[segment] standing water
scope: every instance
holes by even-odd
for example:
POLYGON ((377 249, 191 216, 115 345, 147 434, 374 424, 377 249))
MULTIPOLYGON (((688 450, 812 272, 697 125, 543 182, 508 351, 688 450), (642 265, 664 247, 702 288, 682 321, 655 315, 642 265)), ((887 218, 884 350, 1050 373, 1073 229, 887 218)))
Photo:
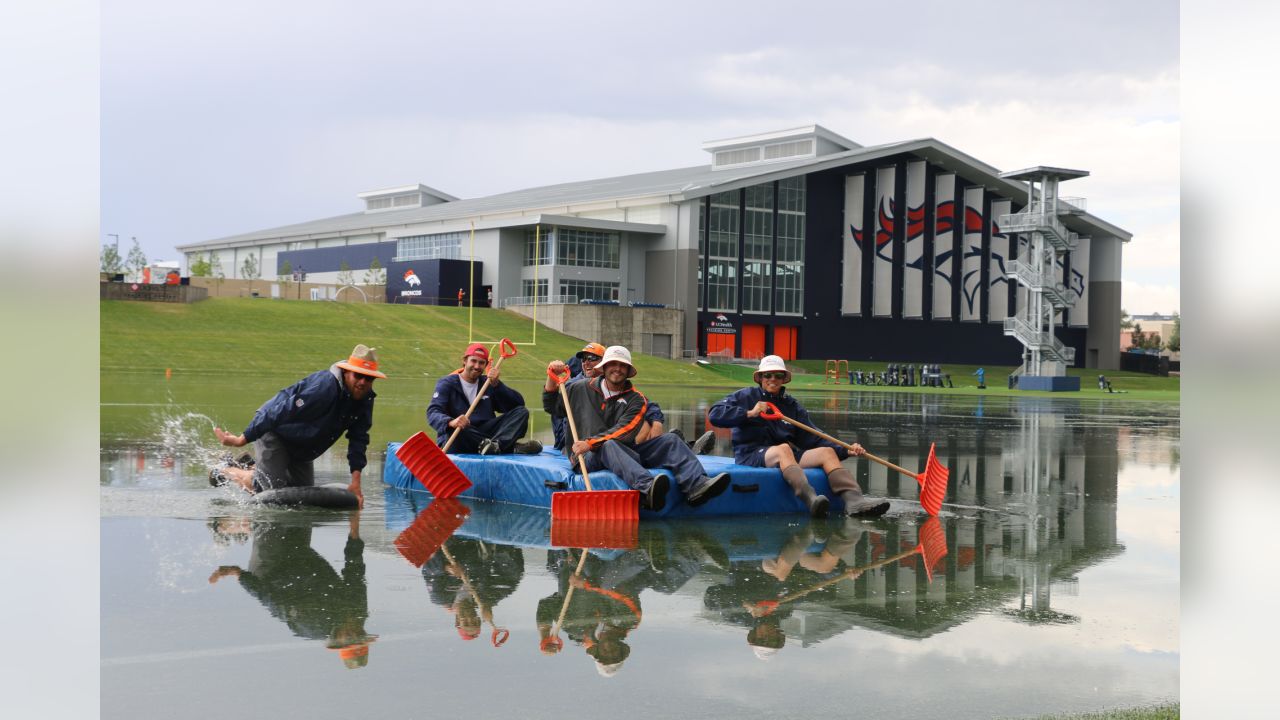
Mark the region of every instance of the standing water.
MULTIPOLYGON (((1020 717, 1141 705, 1176 699, 1178 691, 1178 563, 1179 425, 1176 406, 1067 400, 1002 400, 866 393, 803 395, 818 427, 904 467, 920 467, 931 441, 952 475, 945 507, 937 522, 919 512, 915 483, 868 462, 847 462, 867 491, 893 499, 891 513, 877 520, 813 520, 797 515, 643 522, 636 548, 588 550, 581 578, 573 578, 582 550, 551 546, 547 511, 487 502, 448 503, 380 485, 380 450, 420 428, 422 407, 379 400, 362 512, 280 510, 244 505, 232 490, 207 485, 208 463, 223 454, 212 438, 212 424, 239 430, 279 383, 264 380, 262 389, 191 387, 161 405, 104 405, 102 467, 102 708, 104 717, 216 717, 233 710, 256 716, 330 716, 338 709, 381 716, 467 713, 487 717, 564 717, 604 713, 611 717, 809 717, 823 713, 912 718, 944 709, 950 718, 1020 717)), ((705 430, 705 411, 722 391, 646 388, 688 438, 705 430)), ((344 440, 317 462, 317 482, 347 481, 344 440)), ((534 436, 549 441, 546 417, 535 417, 534 436)), ((730 455, 727 433, 718 438, 716 454, 730 455)))

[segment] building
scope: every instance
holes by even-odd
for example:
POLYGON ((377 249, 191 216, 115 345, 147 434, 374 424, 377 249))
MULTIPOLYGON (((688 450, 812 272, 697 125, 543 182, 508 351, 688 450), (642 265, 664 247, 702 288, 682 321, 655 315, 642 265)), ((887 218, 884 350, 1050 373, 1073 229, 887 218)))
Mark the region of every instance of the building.
POLYGON ((1065 365, 1112 369, 1118 364, 1122 246, 1132 234, 1088 213, 1082 198, 1057 198, 1057 182, 1087 173, 1044 168, 1007 174, 932 138, 865 147, 817 125, 703 143, 712 161, 707 165, 540 187, 462 200, 422 184, 361 193, 364 211, 181 246, 187 261, 216 252, 226 277, 235 278, 249 255, 263 268, 304 267, 310 282, 335 281, 343 261, 358 275, 376 256, 387 272, 387 301, 454 303, 462 286, 475 302, 517 308, 536 302, 555 305, 594 301, 630 306, 662 305, 683 312, 674 346, 699 354, 862 359, 908 362, 1017 364, 1034 343, 1065 365), (1027 262, 1043 228, 1018 220, 1050 208, 1055 247, 1027 262), (1046 297, 1055 300, 1035 317, 1051 318, 1052 327, 1024 327, 1012 322, 1046 297), (1037 188, 1025 179, 1047 171, 1062 173, 1037 188), (453 261, 469 260, 465 287, 453 261), (1002 232, 1001 220, 1021 233, 1002 232))

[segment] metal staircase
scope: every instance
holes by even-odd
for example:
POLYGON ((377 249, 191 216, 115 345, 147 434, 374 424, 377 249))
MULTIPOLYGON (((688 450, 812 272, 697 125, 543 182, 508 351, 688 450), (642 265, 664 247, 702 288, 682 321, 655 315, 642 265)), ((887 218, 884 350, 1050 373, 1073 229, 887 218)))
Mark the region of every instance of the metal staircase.
POLYGON ((1027 289, 1026 302, 1018 309, 1017 316, 1005 319, 1003 329, 1004 335, 1014 337, 1024 346, 1022 366, 1014 373, 1018 376, 1061 377, 1075 360, 1075 349, 1064 345, 1054 334, 1054 320, 1058 313, 1074 305, 1075 298, 1067 287, 1058 280, 1056 271, 1060 255, 1077 248, 1079 236, 1069 230, 1060 218, 1085 212, 1086 202, 1081 198, 1062 198, 1058 196, 1059 181, 1086 176, 1088 172, 1045 167, 1036 168, 1001 174, 1006 178, 1029 183, 1029 203, 1020 212, 1000 215, 997 221, 1002 233, 1019 234, 1028 236, 1028 249, 1007 265, 1005 276, 1027 289))

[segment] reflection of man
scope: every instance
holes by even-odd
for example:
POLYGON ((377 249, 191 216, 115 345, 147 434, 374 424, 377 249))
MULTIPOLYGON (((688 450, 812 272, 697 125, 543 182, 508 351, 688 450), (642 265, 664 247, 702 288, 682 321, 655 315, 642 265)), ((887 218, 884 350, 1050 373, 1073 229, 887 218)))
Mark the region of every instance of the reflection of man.
POLYGON ((594 556, 588 557, 581 575, 572 574, 577 564, 573 551, 549 553, 547 560, 549 569, 558 576, 559 586, 556 592, 540 601, 536 610, 536 621, 541 639, 540 646, 545 654, 558 653, 558 646, 550 641, 550 633, 563 608, 565 620, 562 629, 569 638, 580 645, 595 662, 598 673, 605 678, 615 675, 629 656, 631 648, 625 641, 629 633, 639 626, 643 616, 639 596, 650 566, 642 551, 630 551, 613 560, 606 561, 594 556), (567 607, 564 603, 570 587, 574 590, 567 607))
POLYGON ((489 385, 470 416, 466 414, 484 383, 483 377, 489 365, 489 352, 483 343, 471 343, 462 357, 463 367, 441 378, 437 383, 426 413, 428 422, 437 433, 437 444, 443 446, 456 429, 461 428, 458 437, 449 450, 456 453, 505 454, 536 454, 542 450, 539 441, 520 439, 527 433, 529 416, 523 397, 518 391, 501 382, 498 368, 489 369, 489 385))
MULTIPOLYGON (((210 575, 209 582, 214 585, 223 577, 234 576, 248 593, 264 605, 272 615, 285 623, 296 636, 311 639, 324 639, 329 649, 336 650, 347 668, 365 667, 368 661, 369 646, 377 637, 366 632, 364 626, 368 618, 367 592, 363 556, 364 544, 359 535, 359 511, 350 514, 348 536, 344 550, 344 563, 341 575, 311 547, 312 524, 256 523, 251 526, 253 542, 248 569, 232 566, 221 566, 210 575)), ((244 519, 219 518, 214 521, 213 529, 220 542, 225 537, 241 538, 246 530, 244 519)))
POLYGON ((348 440, 348 461, 351 474, 350 491, 357 496, 362 507, 361 473, 367 462, 365 453, 369 440, 375 394, 372 389, 374 379, 387 377, 379 371, 375 350, 358 343, 347 360, 334 363, 330 368, 312 374, 278 393, 259 408, 242 435, 234 435, 215 427, 215 436, 225 446, 240 447, 254 441, 258 457, 254 469, 226 466, 214 468, 210 475, 211 485, 230 481, 251 492, 270 488, 314 486, 313 460, 329 449, 345 432, 348 440))
POLYGON ((447 540, 446 547, 455 562, 449 563, 445 553, 438 551, 423 565, 422 572, 432 603, 445 608, 455 616, 455 626, 463 640, 472 640, 479 636, 484 622, 494 625, 493 610, 496 605, 515 591, 523 576, 523 554, 520 547, 485 543, 478 540, 454 537, 447 540))

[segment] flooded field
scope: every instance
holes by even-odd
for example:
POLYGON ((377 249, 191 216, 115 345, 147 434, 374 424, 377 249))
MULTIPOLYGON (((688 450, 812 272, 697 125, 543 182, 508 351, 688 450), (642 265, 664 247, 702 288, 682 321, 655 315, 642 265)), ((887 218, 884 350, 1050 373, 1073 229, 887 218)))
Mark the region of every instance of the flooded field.
MULTIPOLYGON (((916 504, 916 484, 867 461, 846 463, 869 492, 895 499, 889 515, 873 521, 777 516, 644 522, 635 548, 583 550, 552 546, 547 511, 487 502, 435 502, 427 494, 387 488, 378 481, 385 444, 422 429, 430 379, 379 383, 363 512, 277 510, 252 506, 232 490, 208 486, 208 465, 222 453, 211 436, 214 422, 239 432, 261 402, 295 378, 154 380, 125 375, 103 377, 101 417, 101 706, 104 717, 331 716, 351 711, 381 717, 455 713, 484 717, 810 717, 821 714, 914 718, 943 709, 954 718, 1014 717, 1143 705, 1179 697, 1179 421, 1175 405, 969 398, 841 392, 800 395, 819 427, 904 467, 919 467, 931 441, 952 475, 942 517, 929 521, 916 504)), ((723 390, 642 387, 689 439, 705 430, 705 411, 723 390)), ((317 482, 347 481, 344 440, 316 463, 317 482)), ((533 385, 519 387, 534 413, 534 436, 549 442, 550 430, 533 385)), ((727 432, 718 439, 716 454, 730 455, 727 432)))

